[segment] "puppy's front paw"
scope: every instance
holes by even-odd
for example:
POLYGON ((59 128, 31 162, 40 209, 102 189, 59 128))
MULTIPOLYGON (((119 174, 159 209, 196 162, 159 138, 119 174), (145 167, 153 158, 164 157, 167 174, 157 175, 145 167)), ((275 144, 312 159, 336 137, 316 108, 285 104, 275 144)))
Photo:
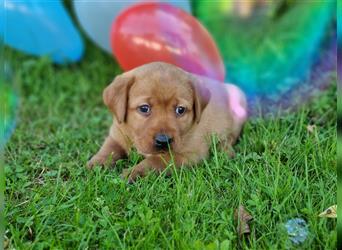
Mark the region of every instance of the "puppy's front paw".
POLYGON ((229 150, 227 150, 228 157, 231 159, 235 158, 236 156, 235 150, 231 147, 229 150))
POLYGON ((123 168, 121 175, 120 173, 120 178, 123 179, 128 179, 129 176, 131 172, 131 169, 129 168, 125 168, 124 170, 123 168))
POLYGON ((131 169, 125 169, 122 171, 121 178, 126 179, 128 180, 126 181, 130 184, 134 183, 137 179, 138 177, 142 177, 146 175, 146 170, 144 166, 142 165, 137 165, 131 169))
POLYGON ((91 169, 97 165, 104 166, 106 164, 107 160, 107 158, 98 156, 96 155, 94 155, 87 163, 87 168, 90 169, 91 169))

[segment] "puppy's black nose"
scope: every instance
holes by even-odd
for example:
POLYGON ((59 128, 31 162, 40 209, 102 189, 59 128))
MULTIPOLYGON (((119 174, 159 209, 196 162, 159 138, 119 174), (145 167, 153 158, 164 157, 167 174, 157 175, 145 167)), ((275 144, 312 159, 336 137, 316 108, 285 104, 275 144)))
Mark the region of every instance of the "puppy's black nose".
POLYGON ((155 147, 158 149, 166 149, 168 148, 168 144, 171 144, 172 142, 172 138, 165 134, 157 134, 155 137, 155 147))

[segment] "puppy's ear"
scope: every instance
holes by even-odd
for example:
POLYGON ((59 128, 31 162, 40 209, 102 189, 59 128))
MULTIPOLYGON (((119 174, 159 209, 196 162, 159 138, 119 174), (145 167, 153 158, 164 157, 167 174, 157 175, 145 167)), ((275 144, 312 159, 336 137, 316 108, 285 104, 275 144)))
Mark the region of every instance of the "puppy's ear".
POLYGON ((115 78, 111 84, 104 89, 103 94, 103 99, 105 104, 111 111, 115 116, 119 124, 120 123, 125 122, 128 103, 128 94, 131 87, 134 82, 134 77, 124 76, 125 75, 120 75, 115 78))
POLYGON ((199 123, 203 111, 206 107, 209 102, 211 96, 210 92, 207 88, 202 85, 204 84, 199 83, 197 79, 192 79, 190 82, 193 90, 194 106, 194 119, 196 123, 199 123))

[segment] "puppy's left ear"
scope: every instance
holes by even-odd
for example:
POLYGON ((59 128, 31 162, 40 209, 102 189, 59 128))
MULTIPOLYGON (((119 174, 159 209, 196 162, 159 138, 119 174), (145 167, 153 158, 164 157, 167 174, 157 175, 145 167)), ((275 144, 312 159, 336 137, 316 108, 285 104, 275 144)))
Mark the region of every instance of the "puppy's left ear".
POLYGON ((203 111, 206 107, 209 102, 211 95, 210 91, 203 85, 205 84, 200 83, 198 79, 192 79, 190 82, 191 85, 193 90, 194 106, 193 105, 194 111, 194 119, 196 123, 199 123, 203 111))
POLYGON ((126 120, 126 116, 128 103, 128 97, 129 91, 135 79, 131 76, 120 75, 115 78, 111 84, 104 89, 103 94, 103 99, 106 106, 112 111, 116 118, 119 124, 126 120))

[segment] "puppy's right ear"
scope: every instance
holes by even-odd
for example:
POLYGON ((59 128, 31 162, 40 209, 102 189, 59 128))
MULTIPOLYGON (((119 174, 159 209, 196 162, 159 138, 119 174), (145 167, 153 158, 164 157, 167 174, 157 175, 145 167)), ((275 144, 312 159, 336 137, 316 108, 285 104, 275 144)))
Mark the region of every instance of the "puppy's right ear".
POLYGON ((128 103, 128 97, 129 91, 131 87, 134 82, 134 77, 130 76, 129 76, 120 75, 115 78, 111 84, 104 89, 103 94, 103 99, 105 104, 111 111, 115 116, 119 124, 120 123, 125 122, 126 118, 127 109, 128 103))

